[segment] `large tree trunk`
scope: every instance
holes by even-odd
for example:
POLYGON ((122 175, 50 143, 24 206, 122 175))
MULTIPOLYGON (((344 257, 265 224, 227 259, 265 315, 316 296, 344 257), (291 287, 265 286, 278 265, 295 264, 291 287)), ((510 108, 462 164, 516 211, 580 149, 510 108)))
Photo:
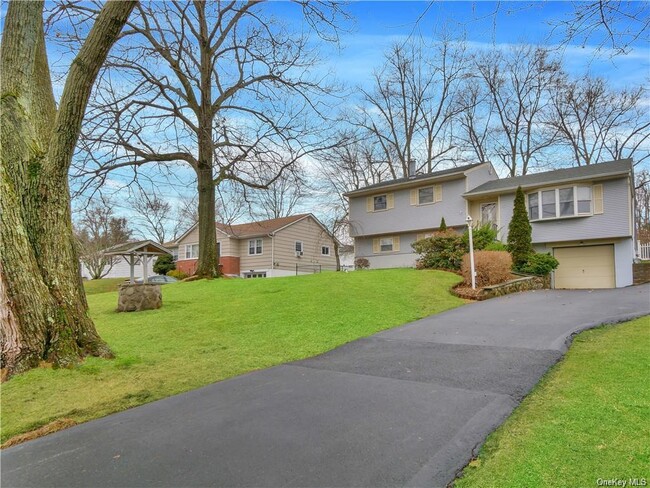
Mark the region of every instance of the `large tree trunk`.
POLYGON ((1 362, 8 376, 35 366, 43 359, 60 366, 70 366, 86 354, 111 357, 110 349, 99 337, 90 317, 79 271, 79 262, 74 243, 68 185, 68 172, 86 106, 95 78, 110 48, 114 43, 136 2, 108 1, 102 10, 69 71, 58 112, 55 106, 45 48, 43 29, 43 2, 13 1, 8 7, 2 40, 1 75, 1 133, 2 153, 0 163, 0 304, 3 308, 0 318, 1 362))
POLYGON ((202 169, 197 172, 199 201, 198 206, 198 212, 199 220, 198 224, 199 232, 199 259, 196 272, 196 275, 202 278, 213 278, 219 275, 218 265, 219 259, 217 248, 215 216, 215 186, 211 167, 202 169))

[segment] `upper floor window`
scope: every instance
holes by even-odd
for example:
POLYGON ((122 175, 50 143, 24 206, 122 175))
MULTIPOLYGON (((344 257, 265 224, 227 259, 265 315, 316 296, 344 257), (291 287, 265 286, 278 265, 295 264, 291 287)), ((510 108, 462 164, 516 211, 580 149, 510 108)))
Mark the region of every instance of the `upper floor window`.
POLYGON ((373 199, 373 207, 374 211, 383 210, 387 209, 387 195, 378 195, 380 196, 375 196, 373 199))
POLYGON ((303 242, 301 241, 295 241, 295 249, 296 255, 303 255, 303 247, 304 249, 303 242))
POLYGON ((188 259, 194 259, 199 257, 199 245, 197 244, 187 244, 189 245, 185 245, 185 258, 188 259))
POLYGON ((330 254, 330 247, 328 246, 322 246, 321 249, 321 254, 327 256, 331 255, 330 254))
POLYGON ((569 186, 564 187, 533 192, 528 194, 528 207, 529 219, 532 221, 536 220, 551 219, 592 214, 592 187, 588 186, 569 186))
POLYGON ((434 191, 433 187, 427 187, 425 188, 420 188, 418 191, 418 203, 420 204, 433 203, 434 201, 434 191))
POLYGON ((367 197, 366 202, 367 209, 366 207, 367 212, 374 212, 388 210, 394 208, 394 193, 388 193, 386 194, 376 195, 367 197))
POLYGON ((249 249, 248 254, 251 255, 262 254, 263 252, 263 240, 260 238, 256 239, 252 239, 248 241, 248 245, 249 249))
POLYGON ((417 205, 425 205, 434 203, 442 201, 442 185, 438 184, 430 186, 410 190, 410 204, 414 206, 417 205))
POLYGON ((178 248, 175 248, 171 250, 173 261, 177 261, 179 257, 178 250, 178 248))

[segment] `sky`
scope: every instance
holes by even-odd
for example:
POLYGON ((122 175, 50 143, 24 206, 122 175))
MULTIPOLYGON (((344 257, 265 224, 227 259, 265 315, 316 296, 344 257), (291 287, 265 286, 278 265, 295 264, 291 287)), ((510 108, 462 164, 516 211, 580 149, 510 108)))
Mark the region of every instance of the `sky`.
MULTIPOLYGON (((572 3, 560 1, 515 2, 463 1, 352 1, 346 8, 353 18, 343 26, 339 47, 329 46, 322 51, 323 65, 318 70, 331 71, 337 80, 349 87, 369 87, 373 71, 381 65, 384 53, 393 43, 406 40, 409 36, 418 35, 431 37, 444 30, 459 39, 464 38, 470 49, 503 48, 516 44, 540 44, 553 47, 564 59, 564 68, 571 74, 578 75, 588 73, 605 78, 613 87, 620 88, 647 83, 650 79, 650 47, 646 39, 634 43, 628 53, 614 56, 611 49, 598 47, 602 39, 596 35, 586 40, 584 46, 579 43, 562 45, 562 29, 553 30, 552 24, 568 17, 572 11, 572 3)), ((271 2, 264 7, 297 29, 305 28, 300 11, 293 3, 281 0, 271 2)), ((174 201, 180 194, 191 195, 194 191, 191 186, 163 186, 159 189, 163 195, 174 201)), ((49 45, 50 63, 58 63, 57 70, 66 62, 66 56, 62 57, 55 46, 49 45)), ((108 181, 108 185, 117 191, 128 172, 124 172, 122 176, 115 174, 108 181)), ((7 2, 2 2, 0 9, 0 20, 4 24, 7 2)), ((60 93, 62 79, 55 88, 55 92, 60 93)), ((118 192, 118 201, 125 196, 118 192)), ((123 211, 128 213, 126 206, 123 211)))

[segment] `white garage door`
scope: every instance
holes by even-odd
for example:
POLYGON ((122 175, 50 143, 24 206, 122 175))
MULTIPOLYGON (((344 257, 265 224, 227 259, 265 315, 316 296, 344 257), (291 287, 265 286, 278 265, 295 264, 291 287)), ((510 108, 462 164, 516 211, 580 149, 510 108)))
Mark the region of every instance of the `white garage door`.
POLYGON ((554 255, 559 262, 559 266, 555 272, 555 288, 589 289, 594 288, 615 288, 614 245, 596 246, 554 248, 554 255))

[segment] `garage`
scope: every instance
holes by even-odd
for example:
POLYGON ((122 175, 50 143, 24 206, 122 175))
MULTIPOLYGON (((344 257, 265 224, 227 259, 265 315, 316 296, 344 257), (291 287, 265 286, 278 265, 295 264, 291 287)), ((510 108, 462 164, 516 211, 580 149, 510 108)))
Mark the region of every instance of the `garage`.
POLYGON ((559 266, 554 273, 555 288, 581 289, 604 288, 614 288, 616 284, 614 257, 614 245, 597 245, 593 246, 569 247, 554 248, 554 256, 559 262, 559 266))

